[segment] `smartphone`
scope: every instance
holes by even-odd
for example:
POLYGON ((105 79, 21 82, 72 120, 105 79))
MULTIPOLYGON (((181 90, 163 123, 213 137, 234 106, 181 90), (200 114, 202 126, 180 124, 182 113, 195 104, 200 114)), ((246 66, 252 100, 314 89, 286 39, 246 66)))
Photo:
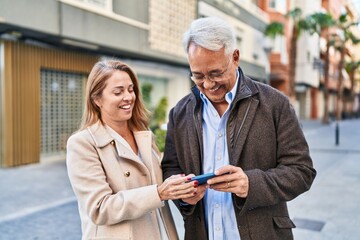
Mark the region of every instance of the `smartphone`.
POLYGON ((199 176, 192 177, 190 181, 194 181, 196 180, 198 181, 198 185, 206 184, 207 180, 211 178, 218 176, 213 173, 206 173, 208 174, 197 175, 199 176))

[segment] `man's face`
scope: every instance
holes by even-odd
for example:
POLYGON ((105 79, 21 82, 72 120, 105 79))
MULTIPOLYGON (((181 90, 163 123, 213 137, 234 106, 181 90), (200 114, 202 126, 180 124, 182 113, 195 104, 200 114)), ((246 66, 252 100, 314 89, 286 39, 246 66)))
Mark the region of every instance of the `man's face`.
POLYGON ((239 61, 239 51, 235 50, 231 56, 225 55, 224 48, 218 51, 211 51, 191 43, 188 50, 188 58, 191 71, 192 79, 202 93, 206 95, 209 100, 214 104, 219 103, 223 103, 225 100, 225 95, 234 87, 236 80, 236 72, 239 61))

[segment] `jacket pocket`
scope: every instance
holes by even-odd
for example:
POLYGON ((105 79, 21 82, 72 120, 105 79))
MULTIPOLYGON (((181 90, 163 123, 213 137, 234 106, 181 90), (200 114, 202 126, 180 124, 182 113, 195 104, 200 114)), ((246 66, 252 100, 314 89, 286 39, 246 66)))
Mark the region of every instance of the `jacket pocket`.
POLYGON ((295 228, 296 227, 295 225, 289 217, 285 216, 286 217, 273 217, 273 221, 275 225, 276 226, 281 229, 295 228))

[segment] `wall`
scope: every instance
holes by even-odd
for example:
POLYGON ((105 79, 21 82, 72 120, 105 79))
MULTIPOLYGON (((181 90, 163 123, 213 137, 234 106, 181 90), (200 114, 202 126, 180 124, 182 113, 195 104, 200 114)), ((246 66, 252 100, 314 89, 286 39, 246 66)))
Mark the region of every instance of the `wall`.
POLYGON ((0 164, 3 167, 17 166, 19 165, 38 162, 40 157, 40 68, 45 68, 63 71, 67 71, 83 73, 88 73, 93 65, 96 61, 97 57, 89 55, 51 49, 41 48, 36 46, 32 46, 17 42, 2 41, 0 44, 3 50, 1 53, 4 60, 1 70, 1 74, 3 78, 1 82, 2 95, 1 130, 2 128, 0 164))

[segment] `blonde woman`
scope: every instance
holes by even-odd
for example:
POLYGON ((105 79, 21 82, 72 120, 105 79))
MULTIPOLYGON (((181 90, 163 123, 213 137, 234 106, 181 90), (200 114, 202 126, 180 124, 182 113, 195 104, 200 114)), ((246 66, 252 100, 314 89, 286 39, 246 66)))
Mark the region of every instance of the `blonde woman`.
POLYGON ((151 240, 178 239, 174 223, 166 200, 188 198, 196 195, 197 187, 197 182, 188 182, 189 177, 182 174, 176 175, 163 182, 160 164, 160 155, 154 143, 153 135, 149 129, 149 122, 148 115, 141 98, 137 76, 131 68, 123 62, 115 60, 104 60, 96 63, 89 76, 86 89, 85 105, 81 127, 76 133, 69 138, 67 145, 67 161, 68 174, 77 199, 82 226, 83 239, 144 239, 151 240))

